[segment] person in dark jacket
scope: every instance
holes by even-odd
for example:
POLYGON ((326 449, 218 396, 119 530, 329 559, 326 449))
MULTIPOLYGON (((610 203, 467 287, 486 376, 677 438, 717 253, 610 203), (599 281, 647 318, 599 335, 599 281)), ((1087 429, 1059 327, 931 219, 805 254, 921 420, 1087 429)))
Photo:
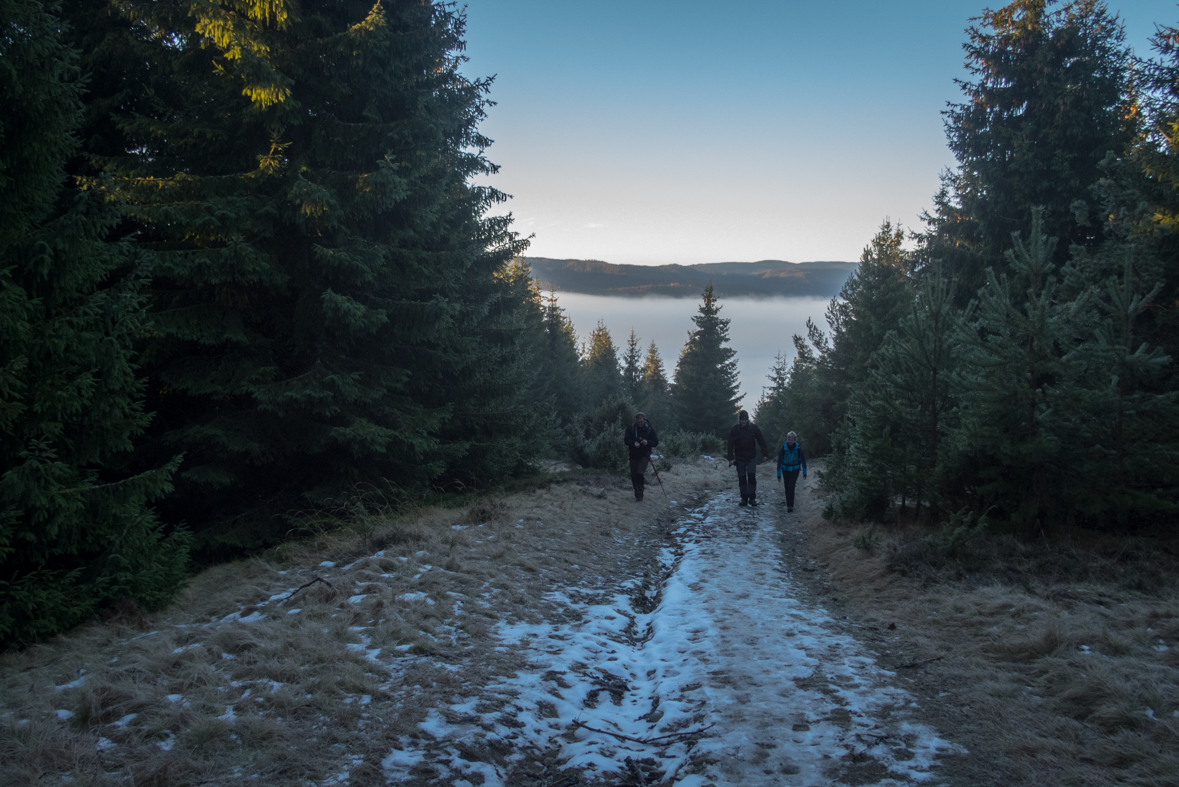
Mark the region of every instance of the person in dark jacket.
POLYGON ((740 506, 756 506, 756 482, 757 448, 760 444, 763 461, 769 461, 768 445, 759 427, 755 424, 750 423, 748 414, 744 409, 738 413, 739 421, 730 431, 728 439, 728 454, 729 466, 736 465, 741 496, 740 506))
POLYGON ((800 470, 803 477, 806 478, 807 470, 805 454, 797 440, 797 434, 793 431, 789 431, 785 443, 779 448, 778 455, 777 478, 784 481, 787 511, 792 513, 795 500, 795 488, 800 470))
POLYGON ((640 412, 635 414, 635 421, 625 429, 624 440, 629 450, 630 472, 636 501, 642 501, 644 496, 645 470, 650 459, 651 449, 658 445, 658 438, 652 424, 647 422, 644 414, 640 412))

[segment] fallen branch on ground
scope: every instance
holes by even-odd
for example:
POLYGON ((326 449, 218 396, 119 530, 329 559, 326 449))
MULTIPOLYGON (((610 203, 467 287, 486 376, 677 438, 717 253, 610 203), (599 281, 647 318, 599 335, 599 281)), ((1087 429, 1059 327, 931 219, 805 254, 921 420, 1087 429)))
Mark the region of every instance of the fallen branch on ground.
POLYGON ((578 719, 573 719, 573 725, 590 731, 609 735, 618 739, 648 745, 658 741, 674 738, 681 738, 692 737, 703 733, 715 725, 714 723, 699 729, 673 733, 649 738, 638 738, 591 727, 578 719))
POLYGON ((941 660, 945 657, 943 656, 936 657, 920 661, 912 662, 894 667, 894 670, 911 668, 915 668, 930 663, 941 660))
POLYGON ((281 599, 280 603, 285 602, 291 598, 300 591, 318 582, 325 584, 334 589, 330 582, 317 576, 315 578, 291 592, 287 597, 281 599))

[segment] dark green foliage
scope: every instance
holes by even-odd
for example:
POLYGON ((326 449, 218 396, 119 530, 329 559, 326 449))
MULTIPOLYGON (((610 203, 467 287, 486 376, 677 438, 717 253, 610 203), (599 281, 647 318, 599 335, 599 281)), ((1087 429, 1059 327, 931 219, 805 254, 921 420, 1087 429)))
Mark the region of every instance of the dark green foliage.
POLYGON ((643 357, 639 347, 639 341, 632 327, 627 343, 627 346, 622 359, 622 383, 624 396, 635 402, 640 401, 642 374, 642 363, 643 357))
POLYGON ((1028 236, 1032 208, 1041 207, 1044 232, 1060 239, 1053 260, 1058 267, 1067 259, 1071 245, 1094 246, 1100 239, 1099 226, 1089 222, 1086 207, 1075 205, 1099 179, 1099 164, 1109 151, 1123 152, 1133 139, 1135 122, 1128 98, 1130 55, 1121 25, 1099 0, 1073 0, 1059 5, 1050 0, 1016 0, 997 10, 986 10, 968 30, 966 65, 971 79, 959 83, 967 101, 951 105, 945 114, 948 142, 960 165, 936 200, 926 241, 934 258, 941 258, 962 281, 964 299, 985 283, 985 268, 1006 269, 1004 254, 1013 231, 1028 236))
POLYGON ((600 403, 623 396, 624 382, 619 364, 617 349, 613 342, 608 329, 601 320, 591 333, 588 343, 584 350, 582 365, 583 400, 588 408, 596 408, 600 403))
POLYGON ((725 441, 713 434, 709 433, 690 432, 678 429, 660 433, 660 444, 657 450, 661 455, 682 458, 694 458, 705 454, 717 457, 723 457, 726 447, 725 441))
POLYGON ((697 315, 692 318, 696 328, 691 332, 678 360, 672 392, 677 422, 685 430, 713 434, 719 436, 726 435, 736 419, 738 392, 736 351, 727 346, 730 320, 719 318, 720 308, 710 283, 703 292, 702 302, 697 315))
POLYGON ((902 317, 909 311, 913 297, 909 274, 913 267, 913 259, 902 247, 903 229, 886 220, 861 255, 860 265, 828 307, 826 316, 831 329, 830 338, 808 320, 808 337, 794 336, 796 355, 783 384, 775 382, 759 406, 770 418, 770 427, 797 431, 812 456, 824 455, 833 445, 836 432, 845 421, 849 400, 853 392, 865 384, 873 367, 873 357, 888 333, 897 327, 902 317), (784 413, 791 423, 779 424, 775 419, 784 413))
MULTIPOLYGON (((1152 41, 1157 60, 1136 63, 1140 91, 1136 95, 1141 110, 1143 133, 1127 156, 1111 155, 1103 162, 1103 178, 1095 189, 1094 199, 1107 219, 1104 228, 1108 247, 1081 261, 1088 281, 1120 275, 1121 261, 1127 254, 1117 247, 1127 244, 1133 245, 1135 275, 1151 286, 1160 283, 1153 307, 1139 317, 1139 329, 1173 357, 1179 353, 1179 266, 1173 263, 1179 256, 1179 77, 1179 28, 1161 25, 1152 41)), ((1178 367, 1172 365, 1170 386, 1179 382, 1178 367)))
POLYGON ((99 42, 80 33, 95 80, 88 140, 91 166, 111 174, 110 192, 125 200, 141 245, 155 252, 151 304, 154 327, 144 349, 151 407, 160 414, 138 459, 149 464, 182 449, 187 453, 168 512, 199 524, 203 543, 253 547, 280 537, 287 527, 275 512, 328 500, 359 483, 487 485, 520 465, 531 359, 520 354, 520 283, 497 275, 522 245, 509 230, 510 217, 485 216, 502 195, 468 181, 495 169, 481 153, 490 142, 478 133, 489 83, 461 77, 463 17, 454 7, 403 0, 393 2, 215 3, 124 2, 120 18, 98 2, 77 5, 78 30, 106 29, 99 42))
POLYGON ((556 421, 561 424, 568 424, 579 410, 582 401, 580 360, 577 341, 571 320, 558 305, 555 294, 550 293, 543 306, 543 340, 538 362, 542 377, 547 380, 548 389, 552 396, 556 421))
POLYGON ((779 352, 767 377, 769 384, 762 392, 754 413, 755 420, 771 446, 782 444, 788 431, 799 431, 790 424, 791 413, 786 404, 790 379, 791 368, 783 355, 779 352))
POLYGON ((964 315, 953 305, 954 282, 945 280, 938 266, 927 267, 909 312, 875 353, 868 381, 853 393, 843 435, 845 442, 829 473, 842 492, 842 514, 855 517, 881 516, 894 500, 912 502, 918 514, 923 500, 931 505, 936 518, 940 493, 951 483, 941 472, 939 457, 944 453, 942 441, 955 423, 957 401, 952 392, 952 380, 959 367, 964 315))
POLYGON ((973 491, 983 501, 980 509, 993 519, 1005 520, 1033 532, 1071 518, 1074 499, 1085 483, 1074 471, 1074 456, 1093 447, 1080 442, 1075 404, 1084 371, 1073 351, 1091 327, 1092 304, 1085 298, 1063 300, 1052 260, 1056 241, 1045 236, 1037 214, 1027 243, 1014 236, 1015 249, 1009 253, 1010 276, 989 271, 987 285, 979 291, 977 315, 965 335, 963 370, 956 393, 962 403, 961 422, 954 434, 959 476, 978 485, 973 491))
POLYGON ((1115 524, 1124 528, 1133 519, 1141 521, 1174 512, 1179 490, 1179 406, 1176 392, 1166 386, 1172 358, 1144 341, 1141 317, 1161 288, 1160 284, 1147 293, 1134 268, 1143 255, 1137 244, 1123 243, 1116 247, 1124 258, 1121 276, 1110 276, 1095 289, 1093 300, 1099 320, 1093 338, 1080 346, 1075 354, 1084 367, 1084 387, 1069 404, 1080 413, 1076 439, 1089 448, 1075 456, 1074 470, 1082 479, 1103 479, 1100 484, 1082 484, 1074 501, 1086 519, 1096 524, 1115 524))
POLYGON ((656 345, 653 340, 649 345, 641 370, 638 404, 640 408, 659 430, 670 430, 675 423, 669 383, 656 345))
POLYGON ((119 217, 113 206, 92 193, 82 193, 63 176, 66 159, 77 148, 73 134, 81 115, 76 55, 61 42, 57 5, 0 0, 0 91, 6 107, 0 121, 0 251, 0 647, 41 639, 77 624, 98 610, 128 599, 150 610, 169 602, 184 580, 188 541, 184 532, 165 533, 147 504, 168 491, 175 462, 129 477, 109 472, 109 463, 127 450, 149 421, 133 361, 132 340, 145 329, 139 256, 127 245, 103 241, 119 217))
POLYGON ((635 406, 619 396, 601 401, 599 405, 577 414, 570 428, 570 458, 583 467, 602 469, 617 474, 628 472, 628 452, 623 440, 626 428, 634 421, 635 406))

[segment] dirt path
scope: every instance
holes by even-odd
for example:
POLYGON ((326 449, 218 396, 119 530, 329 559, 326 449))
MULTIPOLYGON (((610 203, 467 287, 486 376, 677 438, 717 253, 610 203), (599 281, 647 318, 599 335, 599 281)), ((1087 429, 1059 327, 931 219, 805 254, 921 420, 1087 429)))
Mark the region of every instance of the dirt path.
POLYGON ((822 603, 822 573, 799 543, 802 521, 819 515, 817 498, 804 485, 794 514, 774 502, 755 509, 740 509, 729 492, 714 493, 687 510, 648 544, 648 573, 613 588, 568 586, 551 588, 546 598, 554 610, 542 620, 501 626, 497 632, 505 647, 522 653, 530 666, 428 715, 423 738, 407 741, 382 763, 391 784, 423 777, 458 784, 532 784, 577 783, 714 785, 891 785, 930 780, 939 758, 965 752, 922 723, 919 704, 852 634, 850 624, 837 621, 822 603), (473 752, 496 749, 544 754, 519 763, 508 757, 498 765, 473 752))
POLYGON ((721 463, 703 458, 664 472, 666 488, 635 504, 623 479, 574 473, 556 476, 536 488, 461 511, 434 509, 300 547, 282 559, 221 566, 197 577, 181 602, 158 616, 93 625, 0 661, 0 783, 288 785, 573 787, 577 785, 796 785, 977 784, 961 774, 974 769, 937 689, 888 669, 912 659, 895 633, 846 616, 854 607, 833 591, 828 568, 810 554, 823 500, 804 482, 795 512, 788 515, 767 467, 762 469, 764 506, 751 510, 736 506, 733 473, 721 463))

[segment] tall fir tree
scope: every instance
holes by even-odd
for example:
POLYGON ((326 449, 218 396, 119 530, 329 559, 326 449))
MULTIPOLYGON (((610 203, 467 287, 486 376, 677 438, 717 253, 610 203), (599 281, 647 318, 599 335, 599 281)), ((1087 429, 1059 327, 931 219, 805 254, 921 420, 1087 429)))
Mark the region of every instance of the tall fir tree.
POLYGON ((787 386, 776 396, 799 426, 791 427, 802 435, 799 425, 806 429, 809 450, 818 455, 827 451, 833 444, 833 435, 845 421, 850 396, 868 380, 874 354, 890 331, 895 329, 913 301, 911 273, 916 266, 912 254, 903 249, 904 230, 886 218, 862 253, 859 265, 827 308, 826 317, 830 330, 830 337, 808 320, 808 336, 795 336, 796 357, 787 386))
POLYGON ((600 320, 591 334, 583 351, 582 376, 587 408, 595 408, 605 400, 618 398, 623 395, 624 385, 616 347, 608 329, 600 320))
POLYGON ((642 375, 641 368, 643 357, 639 347, 639 340, 632 326, 622 361, 623 394, 632 402, 638 402, 640 397, 640 390, 642 375))
POLYGON ((711 280, 702 294, 702 301, 697 314, 692 319, 696 327, 691 331, 678 359, 672 393, 678 425, 685 430, 725 436, 735 421, 739 396, 736 351, 728 346, 730 320, 719 317, 720 308, 711 280))
POLYGON ((666 433, 675 427, 674 413, 670 396, 670 388, 662 359, 654 340, 651 340, 645 355, 640 373, 639 395, 637 402, 640 408, 651 421, 666 433))
POLYGON ((418 488, 428 482, 487 483, 518 466, 526 380, 504 333, 505 280, 496 276, 523 245, 510 230, 510 218, 485 215, 504 195, 469 181, 496 169, 483 155, 489 141, 478 132, 490 83, 462 76, 464 16, 452 6, 406 0, 175 2, 129 1, 113 20, 103 2, 79 2, 75 14, 94 80, 92 127, 87 130, 91 167, 111 174, 112 192, 130 205, 128 226, 155 255, 151 301, 154 329, 143 354, 151 379, 149 403, 160 415, 139 457, 148 464, 181 449, 187 453, 171 515, 199 523, 205 544, 247 547, 268 543, 287 529, 274 512, 331 500, 362 481, 418 488), (102 42, 87 39, 84 31, 107 26, 102 42))
POLYGON ((174 462, 130 477, 111 472, 110 463, 129 450, 150 419, 144 410, 142 383, 137 379, 132 340, 146 328, 139 257, 127 244, 104 242, 119 215, 115 206, 65 178, 64 166, 77 147, 74 135, 82 114, 77 56, 61 41, 60 5, 0 0, 0 91, 6 108, 0 119, 0 303, 0 648, 41 639, 75 625, 98 610, 128 599, 150 610, 169 602, 186 578, 187 538, 183 531, 165 532, 148 503, 169 491, 174 462))
POLYGON ((845 514, 856 516, 881 516, 896 501, 912 501, 917 516, 923 501, 929 504, 932 516, 937 518, 944 488, 951 482, 940 473, 939 457, 943 452, 943 439, 952 430, 958 403, 951 383, 958 370, 963 322, 970 317, 957 309, 952 296, 958 285, 944 277, 939 264, 926 267, 911 308, 875 353, 868 380, 853 393, 844 427, 846 451, 839 469, 844 492, 841 506, 845 514))
POLYGON ((583 407, 585 397, 581 385, 581 371, 577 337, 571 320, 558 303, 555 293, 550 292, 543 305, 543 321, 544 339, 540 363, 543 375, 550 381, 550 390, 553 396, 556 418, 562 424, 568 424, 583 407))
POLYGON ((790 413, 786 405, 791 365, 779 351, 767 376, 768 386, 764 387, 755 410, 755 418, 764 435, 771 444, 781 444, 785 439, 785 435, 792 430, 790 424, 790 413))
POLYGON ((1084 364, 1084 386, 1073 404, 1082 410, 1076 439, 1087 447, 1076 455, 1075 472, 1089 483, 1080 484, 1075 502, 1087 524, 1124 528, 1173 516, 1179 497, 1179 393, 1165 383, 1173 359, 1160 348, 1145 341, 1141 318, 1163 287, 1162 283, 1145 292, 1134 268, 1145 256, 1140 244, 1126 243, 1119 246, 1123 264, 1122 275, 1108 278, 1096 290, 1095 304, 1099 320, 1093 339, 1081 345, 1075 353, 1084 364))
POLYGON ((1090 198, 1089 189, 1100 179, 1099 164, 1109 151, 1124 152, 1134 138, 1136 121, 1129 97, 1130 51, 1125 47, 1123 26, 1100 0, 1073 0, 1059 5, 1053 0, 1016 0, 998 10, 986 10, 967 31, 966 66, 971 78, 958 83, 966 99, 945 111, 948 143, 960 166, 944 180, 924 239, 933 258, 940 258, 963 280, 962 302, 985 282, 985 268, 1006 269, 1005 253, 1012 232, 1029 234, 1031 209, 1042 206, 1042 223, 1048 235, 1060 238, 1053 261, 1059 266, 1068 258, 1070 245, 1092 246, 1100 241, 1099 226, 1087 220, 1088 209, 1075 203, 1090 198))
POLYGON ((1078 443, 1083 366, 1073 351, 1093 326, 1093 305, 1089 298, 1063 299, 1052 256, 1057 240, 1045 236, 1039 216, 1033 216, 1031 236, 1026 242, 1013 235, 1015 247, 1009 254, 1010 274, 988 271, 988 285, 979 291, 977 313, 965 332, 962 369, 952 394, 961 400, 961 421, 951 435, 954 457, 948 471, 967 485, 962 494, 995 520, 1008 522, 1013 528, 1029 534, 1075 519, 1075 499, 1089 480, 1075 474, 1074 454, 1092 448, 1078 443))

